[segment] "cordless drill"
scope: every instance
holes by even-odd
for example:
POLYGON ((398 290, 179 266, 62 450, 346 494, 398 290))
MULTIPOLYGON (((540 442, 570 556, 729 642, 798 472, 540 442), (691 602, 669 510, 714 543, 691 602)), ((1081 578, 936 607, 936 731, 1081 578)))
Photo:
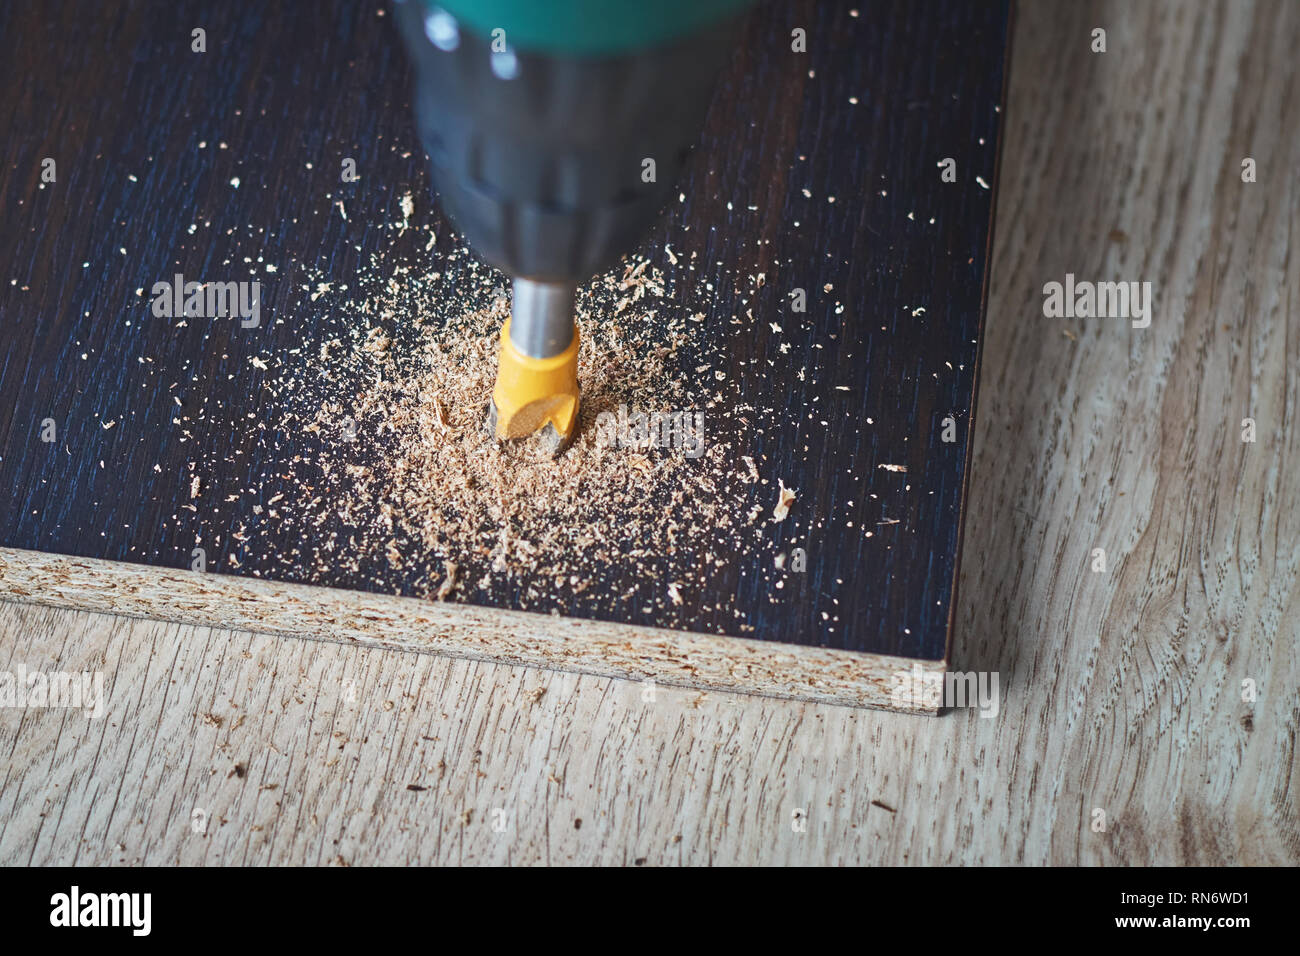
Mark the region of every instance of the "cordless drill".
POLYGON ((498 373, 489 408, 489 427, 500 440, 540 433, 545 446, 556 455, 573 439, 578 417, 577 359, 580 340, 573 311, 577 285, 610 266, 642 237, 660 211, 702 123, 714 77, 730 52, 730 41, 745 0, 395 0, 397 20, 415 70, 415 116, 443 207, 476 254, 512 277, 512 310, 501 332, 498 373))

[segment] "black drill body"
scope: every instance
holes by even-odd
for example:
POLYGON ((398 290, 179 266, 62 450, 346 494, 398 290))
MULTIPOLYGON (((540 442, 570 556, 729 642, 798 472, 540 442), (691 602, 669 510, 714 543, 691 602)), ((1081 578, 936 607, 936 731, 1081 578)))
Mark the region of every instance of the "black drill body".
POLYGON ((476 253, 510 275, 548 283, 577 284, 608 268, 639 242, 664 204, 701 125, 719 65, 729 50, 734 21, 725 21, 662 46, 604 58, 511 50, 515 74, 506 80, 494 69, 492 39, 461 29, 454 49, 442 49, 430 39, 425 6, 407 1, 397 6, 398 22, 416 72, 415 111, 419 135, 431 161, 435 185, 444 208, 476 253))

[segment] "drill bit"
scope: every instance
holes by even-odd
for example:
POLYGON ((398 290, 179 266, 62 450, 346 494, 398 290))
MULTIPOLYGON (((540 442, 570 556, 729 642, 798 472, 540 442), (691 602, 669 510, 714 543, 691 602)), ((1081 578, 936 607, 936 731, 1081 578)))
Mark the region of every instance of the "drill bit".
POLYGON ((521 438, 540 432, 544 449, 557 456, 572 442, 576 429, 579 405, 577 370, 579 335, 574 318, 575 285, 556 283, 514 278, 512 313, 505 323, 501 335, 497 378, 489 410, 488 428, 499 439, 521 438))

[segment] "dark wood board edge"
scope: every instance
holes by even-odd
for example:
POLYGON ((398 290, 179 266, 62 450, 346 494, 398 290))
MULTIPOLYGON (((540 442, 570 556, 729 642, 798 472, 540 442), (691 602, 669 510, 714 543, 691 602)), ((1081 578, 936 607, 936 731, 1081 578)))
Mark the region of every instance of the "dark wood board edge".
POLYGON ((971 402, 958 515, 955 568, 950 597, 945 649, 941 663, 947 668, 952 665, 961 572, 965 549, 965 533, 967 524, 980 386, 987 321, 997 214, 997 199, 1000 194, 1001 167, 1008 118, 1007 109, 1017 9, 1017 3, 1013 0, 1008 7, 1007 30, 1004 42, 1003 75, 999 99, 1000 121, 997 128, 993 176, 991 184, 992 195, 985 244, 985 265, 980 298, 977 344, 972 379, 971 402))

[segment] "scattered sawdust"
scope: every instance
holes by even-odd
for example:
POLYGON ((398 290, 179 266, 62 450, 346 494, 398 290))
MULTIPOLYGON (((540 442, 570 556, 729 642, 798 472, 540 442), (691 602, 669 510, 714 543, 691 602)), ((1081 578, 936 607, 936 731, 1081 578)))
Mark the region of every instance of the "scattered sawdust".
POLYGON ((579 560, 590 567, 637 551, 637 537, 657 546, 649 535, 662 527, 670 536, 682 524, 675 511, 708 509, 718 490, 704 471, 673 450, 606 447, 595 425, 598 414, 619 407, 678 408, 687 398, 666 371, 664 348, 628 350, 585 326, 579 372, 582 397, 579 432, 572 447, 556 461, 533 439, 499 444, 485 429, 486 405, 495 377, 497 337, 508 310, 502 297, 493 306, 456 317, 455 326, 398 355, 389 355, 390 340, 376 326, 366 330, 358 347, 319 372, 326 375, 354 372, 362 384, 357 394, 326 399, 312 421, 323 441, 324 485, 315 489, 325 507, 339 511, 364 531, 400 534, 426 553, 450 560, 480 558, 497 574, 519 573, 572 574, 579 560), (365 461, 353 461, 355 450, 330 439, 343 433, 345 421, 354 427, 359 439, 384 451, 365 461))
POLYGON ((462 247, 439 259, 439 272, 372 261, 352 299, 342 300, 326 276, 306 276, 312 301, 330 294, 334 318, 284 361, 272 362, 267 387, 273 408, 263 436, 268 461, 293 456, 275 477, 295 490, 271 498, 245 540, 249 549, 297 535, 301 545, 278 558, 292 576, 318 583, 370 581, 383 589, 432 598, 531 608, 569 609, 579 594, 587 607, 631 607, 666 624, 665 612, 693 613, 683 600, 684 590, 701 586, 738 554, 770 546, 762 525, 745 520, 759 478, 755 463, 734 456, 730 439, 752 409, 718 389, 723 376, 691 373, 706 356, 716 365, 718 347, 693 311, 664 298, 663 276, 646 261, 630 262, 585 286, 579 295, 581 409, 578 434, 570 448, 556 460, 533 439, 500 443, 484 427, 495 372, 499 331, 509 309, 505 277, 475 262, 462 247), (681 444, 657 442, 647 435, 611 442, 605 420, 638 411, 703 413, 704 452, 696 458, 681 444))

